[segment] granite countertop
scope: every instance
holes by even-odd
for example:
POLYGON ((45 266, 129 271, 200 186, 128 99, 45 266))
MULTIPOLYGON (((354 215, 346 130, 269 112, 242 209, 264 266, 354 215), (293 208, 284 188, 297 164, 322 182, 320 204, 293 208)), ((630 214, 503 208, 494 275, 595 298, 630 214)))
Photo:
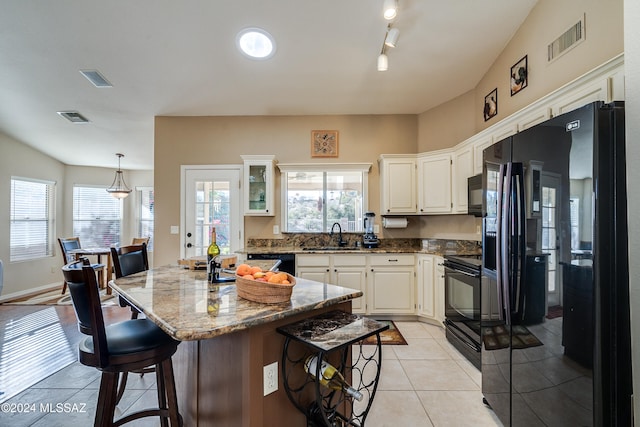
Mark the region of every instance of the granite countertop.
POLYGON ((380 254, 399 253, 422 254, 428 254, 441 256, 448 255, 480 255, 483 253, 475 249, 465 250, 466 249, 448 250, 430 249, 411 247, 371 248, 373 249, 361 248, 310 248, 290 247, 284 246, 282 247, 274 247, 266 248, 262 247, 248 248, 243 248, 235 252, 241 254, 292 254, 343 254, 380 254))
POLYGON ((170 265, 116 279, 109 283, 112 288, 171 336, 178 340, 196 340, 212 338, 320 308, 337 304, 362 296, 361 291, 304 279, 298 277, 290 301, 278 304, 263 304, 249 301, 237 296, 235 284, 208 284, 205 271, 188 269, 175 265, 170 265), (213 307, 212 311, 208 311, 208 306, 213 307))

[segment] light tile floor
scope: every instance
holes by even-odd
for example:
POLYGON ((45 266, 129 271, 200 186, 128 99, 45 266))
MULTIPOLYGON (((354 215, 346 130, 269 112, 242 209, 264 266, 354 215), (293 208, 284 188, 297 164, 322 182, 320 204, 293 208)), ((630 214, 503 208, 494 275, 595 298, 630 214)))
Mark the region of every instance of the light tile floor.
MULTIPOLYGON (((378 390, 366 421, 366 427, 410 427, 502 426, 493 413, 482 402, 480 372, 447 342, 442 328, 420 322, 394 322, 409 344, 405 346, 383 345, 383 362, 378 390)), ((12 407, 16 412, 10 413, 0 410, 0 426, 25 427, 59 427, 92 425, 99 385, 99 372, 75 362, 6 401, 1 409, 12 407), (58 408, 55 403, 65 402, 69 406, 58 408)), ((156 397, 154 374, 147 374, 142 378, 138 375, 131 375, 123 399, 118 407, 118 415, 154 405, 156 397)), ((126 425, 138 427, 159 426, 158 419, 143 419, 126 425)))
POLYGON ((443 329, 437 326, 418 322, 396 322, 394 322, 409 344, 405 346, 387 345, 383 346, 383 360, 378 389, 365 423, 367 427, 401 427, 405 426, 420 427, 451 427, 458 426, 493 427, 502 425, 493 412, 482 403, 480 371, 464 358, 446 339, 443 329))

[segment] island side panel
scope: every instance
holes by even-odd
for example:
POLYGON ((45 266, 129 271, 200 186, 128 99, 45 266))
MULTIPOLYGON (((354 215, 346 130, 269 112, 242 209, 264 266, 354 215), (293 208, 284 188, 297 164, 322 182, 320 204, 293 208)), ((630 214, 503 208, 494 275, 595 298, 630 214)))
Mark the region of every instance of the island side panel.
POLYGON ((246 330, 199 341, 197 346, 191 346, 197 341, 181 343, 186 344, 184 353, 174 359, 180 409, 187 425, 197 427, 260 427, 268 425, 279 425, 291 427, 306 427, 306 419, 289 400, 285 390, 280 370, 284 341, 284 337, 276 332, 276 328, 291 323, 329 311, 337 309, 351 313, 351 301, 342 304, 321 308, 284 319, 253 327, 246 330), (263 366, 278 361, 278 391, 263 397, 263 366), (192 401, 198 401, 195 406, 192 401))

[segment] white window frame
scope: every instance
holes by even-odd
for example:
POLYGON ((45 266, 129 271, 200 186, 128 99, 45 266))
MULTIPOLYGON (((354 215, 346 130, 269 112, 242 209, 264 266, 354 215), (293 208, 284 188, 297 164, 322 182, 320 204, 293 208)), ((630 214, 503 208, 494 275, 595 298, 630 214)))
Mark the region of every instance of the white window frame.
MULTIPOLYGON (((153 251, 154 234, 155 222, 155 205, 152 213, 152 219, 143 219, 141 213, 143 207, 142 204, 143 198, 142 196, 143 192, 154 192, 154 187, 150 186, 142 186, 140 187, 136 187, 136 236, 141 237, 150 237, 148 248, 149 252, 153 251), (150 236, 143 235, 142 228, 142 223, 147 221, 150 225, 150 236)), ((155 193, 154 198, 155 200, 155 193)))
MULTIPOLYGON (((288 189, 286 183, 285 174, 292 172, 362 172, 362 200, 363 214, 369 210, 368 206, 368 177, 372 164, 370 163, 332 163, 326 164, 304 163, 279 163, 277 165, 281 173, 281 226, 282 232, 288 232, 287 227, 288 221, 287 217, 288 189)), ((323 204, 323 210, 326 210, 326 204, 323 204)), ((326 232, 325 230, 318 233, 326 232)))
MULTIPOLYGON (((11 200, 10 205, 10 262, 17 262, 30 261, 36 259, 51 257, 55 256, 54 247, 55 234, 56 192, 56 182, 15 176, 11 176, 10 193, 11 200), (14 182, 41 184, 46 186, 47 193, 44 201, 47 205, 43 211, 44 217, 33 218, 29 216, 18 214, 14 211, 16 207, 15 203, 14 182), (26 223, 41 222, 46 221, 46 241, 35 242, 31 238, 22 251, 18 251, 14 238, 13 227, 17 222, 26 223), (22 252, 22 256, 17 253, 22 252)), ((29 204, 38 201, 30 199, 29 204)))

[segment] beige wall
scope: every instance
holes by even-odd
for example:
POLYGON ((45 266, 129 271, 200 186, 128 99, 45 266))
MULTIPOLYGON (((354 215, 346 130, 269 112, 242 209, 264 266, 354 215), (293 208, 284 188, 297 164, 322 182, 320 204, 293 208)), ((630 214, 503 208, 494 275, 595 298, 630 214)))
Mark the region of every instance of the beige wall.
MULTIPOLYGON (((156 251, 155 256, 156 264, 175 262, 180 253, 180 236, 169 234, 170 226, 180 224, 180 166, 200 164, 242 164, 241 154, 273 154, 280 163, 300 162, 323 163, 370 162, 372 166, 369 179, 369 205, 372 210, 379 211, 379 172, 377 160, 380 153, 415 153, 417 137, 417 115, 364 115, 359 116, 302 116, 246 117, 157 117, 155 125, 155 192, 156 212, 155 225, 156 251), (339 129, 339 157, 318 159, 310 156, 310 132, 317 129, 339 129)), ((272 225, 280 223, 279 197, 277 197, 275 217, 261 218, 245 217, 245 238, 257 237, 272 238, 272 225)), ((417 221, 414 228, 395 232, 395 234, 414 235, 419 232, 417 221)))
POLYGON ((484 77, 476 86, 474 118, 477 132, 508 116, 611 59, 624 51, 623 16, 623 0, 540 0, 484 77), (581 14, 586 14, 586 36, 584 41, 550 63, 547 62, 547 45, 580 20, 581 14), (525 55, 528 55, 529 77, 528 86, 512 97, 510 93, 510 68, 525 55), (485 122, 482 113, 484 97, 497 86, 498 92, 498 115, 485 122))
MULTIPOLYGON (((56 182, 56 202, 54 238, 73 235, 72 214, 73 210, 72 199, 74 184, 107 186, 112 182, 115 170, 111 168, 103 168, 68 166, 20 142, 0 133, 0 196, 6 209, 0 209, 0 258, 4 263, 4 284, 0 299, 12 296, 17 296, 46 286, 62 284, 62 274, 60 269, 62 261, 57 241, 54 242, 54 256, 26 262, 10 263, 10 222, 9 218, 10 194, 10 178, 14 176, 52 181, 56 182)), ((136 197, 135 193, 124 200, 123 229, 122 242, 129 242, 136 233, 136 197)), ((142 186, 153 186, 153 171, 124 171, 126 183, 131 187, 142 186)), ((152 253, 149 260, 153 259, 152 253)))
MULTIPOLYGON (((59 269, 61 265, 57 248, 55 248, 55 256, 24 262, 10 263, 10 181, 12 176, 52 181, 56 182, 56 218, 63 218, 64 182, 65 168, 63 164, 15 140, 4 134, 0 133, 0 197, 2 209, 0 210, 0 257, 4 264, 4 284, 2 295, 23 291, 57 281, 61 276, 59 269)), ((56 235, 63 230, 62 221, 56 221, 55 226, 56 235)))

